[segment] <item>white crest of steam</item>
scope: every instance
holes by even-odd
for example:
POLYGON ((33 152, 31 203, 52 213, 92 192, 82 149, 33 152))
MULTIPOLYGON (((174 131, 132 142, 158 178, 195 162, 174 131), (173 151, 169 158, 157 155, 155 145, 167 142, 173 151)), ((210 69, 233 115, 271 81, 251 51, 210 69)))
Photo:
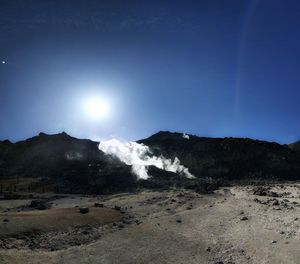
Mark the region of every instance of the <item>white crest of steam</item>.
POLYGON ((172 172, 181 174, 190 179, 195 178, 189 171, 186 167, 180 164, 180 160, 176 157, 173 161, 162 156, 154 156, 148 146, 134 142, 122 142, 116 139, 112 139, 105 141, 101 141, 99 145, 99 149, 105 153, 116 157, 126 164, 132 166, 132 172, 140 178, 142 179, 146 179, 149 177, 148 172, 148 166, 152 165, 160 169, 172 172))

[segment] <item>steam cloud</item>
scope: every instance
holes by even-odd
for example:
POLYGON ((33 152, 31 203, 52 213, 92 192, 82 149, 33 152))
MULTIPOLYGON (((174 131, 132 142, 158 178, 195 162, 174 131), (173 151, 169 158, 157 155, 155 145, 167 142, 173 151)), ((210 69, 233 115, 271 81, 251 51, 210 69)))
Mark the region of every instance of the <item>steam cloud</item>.
POLYGON ((183 133, 182 137, 185 139, 189 139, 190 138, 188 134, 184 133, 183 133))
POLYGON ((146 179, 149 177, 148 172, 148 166, 152 165, 160 169, 173 172, 178 173, 185 176, 190 179, 195 178, 189 171, 187 168, 180 164, 180 160, 176 157, 173 161, 162 156, 154 156, 149 147, 143 144, 139 144, 135 142, 122 142, 116 139, 109 140, 100 142, 99 147, 104 153, 114 156, 118 158, 123 162, 128 165, 132 165, 132 172, 140 178, 142 179, 146 179))

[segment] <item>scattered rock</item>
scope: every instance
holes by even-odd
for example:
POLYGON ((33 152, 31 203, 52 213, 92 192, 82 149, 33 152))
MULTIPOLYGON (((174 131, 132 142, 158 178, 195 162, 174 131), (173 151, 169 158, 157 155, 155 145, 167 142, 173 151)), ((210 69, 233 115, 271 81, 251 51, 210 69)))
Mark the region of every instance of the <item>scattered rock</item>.
POLYGON ((4 219, 3 222, 9 222, 9 220, 8 219, 4 219))
POLYGON ((178 219, 175 221, 178 223, 182 223, 182 220, 178 219))
POLYGON ((279 205, 279 202, 276 198, 272 203, 273 206, 275 206, 279 205))
POLYGON ((273 240, 272 243, 273 244, 277 243, 277 241, 275 240, 273 240))
POLYGON ((253 193, 254 195, 263 196, 267 196, 268 190, 267 188, 259 186, 259 187, 254 188, 253 193))
POLYGON ((240 218, 241 221, 245 221, 248 220, 248 217, 244 216, 240 218))
POLYGON ((270 187, 264 187, 260 186, 253 189, 253 194, 255 195, 262 196, 279 197, 278 193, 274 192, 275 191, 270 191, 270 187))
POLYGON ((267 204, 267 202, 262 200, 260 200, 256 198, 255 197, 254 202, 262 204, 267 204))
POLYGON ((42 200, 32 200, 29 206, 29 208, 32 208, 40 210, 45 210, 50 208, 50 206, 46 201, 42 200))
POLYGON ((120 211, 121 209, 121 207, 120 206, 116 206, 115 204, 114 208, 115 210, 120 211))
POLYGON ((279 197, 278 193, 271 191, 267 193, 269 194, 268 195, 272 197, 279 197))
POLYGON ((119 229, 123 229, 125 226, 123 224, 119 224, 118 227, 119 229))
POLYGON ((89 208, 85 207, 81 207, 79 210, 79 211, 81 214, 85 214, 89 213, 89 208))

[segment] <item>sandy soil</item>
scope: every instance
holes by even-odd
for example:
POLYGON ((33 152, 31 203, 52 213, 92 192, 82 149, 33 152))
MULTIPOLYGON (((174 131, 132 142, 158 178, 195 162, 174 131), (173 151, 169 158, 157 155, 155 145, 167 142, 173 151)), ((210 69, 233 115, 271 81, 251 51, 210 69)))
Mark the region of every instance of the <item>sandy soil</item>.
MULTIPOLYGON (((71 215, 61 227, 57 218, 57 230, 49 232, 45 227, 44 233, 32 247, 28 247, 28 242, 16 243, 20 238, 12 237, 13 241, 2 240, 2 248, 0 252, 0 263, 14 264, 23 263, 131 263, 244 263, 299 263, 300 256, 299 243, 300 212, 299 203, 300 186, 295 184, 285 184, 284 186, 276 185, 266 189, 266 193, 260 192, 253 193, 257 187, 250 186, 223 188, 210 195, 200 195, 191 191, 181 190, 159 191, 144 191, 140 193, 98 197, 89 197, 71 196, 53 201, 53 208, 42 212, 50 215, 50 212, 64 212, 71 215), (111 217, 111 222, 77 222, 80 217, 93 218, 93 209, 97 211, 101 220, 101 213, 109 212, 114 216, 123 216, 123 219, 111 217), (91 214, 76 216, 76 206, 88 205, 91 209, 91 214), (100 202, 106 205, 104 209, 92 207, 95 202, 100 202), (74 245, 67 239, 68 235, 79 243, 74 245), (119 205, 123 213, 116 210, 109 210, 119 205), (83 237, 87 234, 90 238, 82 241, 78 238, 83 237), (75 236, 73 228, 84 225, 76 231, 75 236), (44 244, 52 244, 52 247, 40 246, 44 244), (8 249, 4 243, 11 245, 8 249), (99 235, 90 236, 95 233, 99 235)), ((5 232, 4 226, 8 224, 18 226, 15 215, 29 214, 27 212, 10 212, 12 217, 8 223, 1 223, 0 238, 5 232)), ((41 211, 29 212, 32 217, 41 211)), ((4 217, 7 212, 1 212, 0 219, 4 217)), ((7 201, 11 206, 13 201, 7 201)))

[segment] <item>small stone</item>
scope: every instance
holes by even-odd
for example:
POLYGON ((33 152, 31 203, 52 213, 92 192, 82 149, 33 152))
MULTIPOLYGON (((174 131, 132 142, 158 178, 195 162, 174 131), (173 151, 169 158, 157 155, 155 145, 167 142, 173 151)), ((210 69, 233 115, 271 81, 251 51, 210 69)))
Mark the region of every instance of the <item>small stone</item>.
POLYGON ((182 220, 178 219, 175 221, 178 223, 182 223, 182 220))
POLYGON ((81 214, 85 214, 89 213, 89 208, 85 207, 81 207, 79 210, 81 214))
POLYGON ((211 250, 210 246, 209 248, 208 246, 206 249, 207 252, 210 252, 211 250))
POLYGON ((244 216, 240 218, 241 221, 245 221, 248 220, 248 217, 244 216))
POLYGON ((104 204, 100 203, 97 203, 97 202, 93 205, 96 207, 104 207, 104 204))
POLYGON ((121 207, 119 206, 114 206, 114 209, 118 211, 122 210, 121 209, 121 207))
POLYGON ((3 222, 9 222, 9 220, 8 219, 4 219, 3 222))
POLYGON ((123 224, 119 224, 118 226, 119 230, 124 228, 125 226, 123 224))
POLYGON ((273 244, 277 243, 277 241, 275 240, 273 240, 272 243, 273 244))

